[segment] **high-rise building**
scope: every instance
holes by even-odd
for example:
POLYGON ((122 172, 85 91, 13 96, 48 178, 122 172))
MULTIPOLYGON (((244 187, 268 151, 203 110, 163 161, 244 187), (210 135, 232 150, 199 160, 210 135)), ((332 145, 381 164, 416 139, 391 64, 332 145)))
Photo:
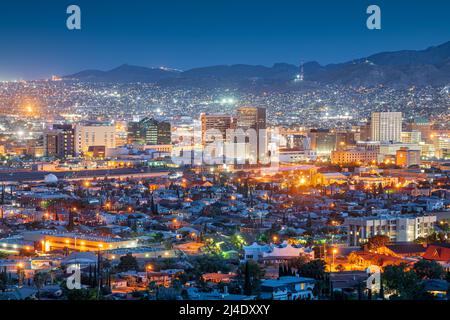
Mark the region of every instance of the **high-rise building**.
POLYGON ((340 131, 336 132, 336 150, 344 150, 350 147, 351 146, 355 145, 355 133, 349 130, 342 130, 344 131, 340 131))
POLYGON ((365 123, 363 124, 362 124, 357 127, 357 131, 355 135, 355 140, 358 141, 367 141, 371 140, 371 127, 370 123, 365 123))
POLYGON ((212 130, 218 130, 222 135, 222 139, 225 140, 226 138, 226 130, 234 128, 235 121, 233 117, 229 115, 221 114, 210 114, 202 113, 200 116, 202 135, 202 145, 204 146, 209 143, 213 142, 211 137, 206 134, 212 130))
POLYGON ((75 130, 72 125, 68 124, 54 124, 51 131, 50 129, 44 133, 44 155, 50 157, 67 158, 75 156, 75 130))
POLYGON ((318 155, 330 155, 332 151, 336 150, 336 133, 331 132, 329 129, 311 129, 308 135, 311 140, 311 149, 317 152, 318 155))
POLYGON ((420 118, 416 118, 411 122, 407 123, 406 127, 408 131, 412 132, 417 131, 421 133, 421 138, 424 142, 432 144, 432 126, 429 120, 426 118, 418 117, 420 118))
POLYGON ((128 137, 127 122, 125 121, 117 121, 115 122, 116 132, 116 145, 117 147, 121 147, 125 146, 128 142, 128 137))
POLYGON ((89 147, 95 147, 116 148, 116 135, 115 126, 108 123, 94 122, 88 122, 90 123, 80 124, 75 127, 75 151, 76 155, 84 154, 88 152, 89 147))
POLYGON ((171 144, 171 123, 163 121, 158 121, 152 118, 145 118, 138 122, 132 122, 128 124, 128 142, 132 144, 134 143, 144 145, 166 145, 171 144))
POLYGON ((44 133, 44 153, 46 157, 58 157, 58 155, 60 147, 60 132, 56 131, 49 131, 44 133))
POLYGON ((310 150, 310 139, 306 135, 300 134, 291 134, 286 137, 287 141, 287 147, 292 149, 297 148, 301 150, 310 150))
POLYGON ((236 118, 238 128, 247 129, 255 129, 256 131, 266 129, 266 109, 257 107, 241 107, 237 109, 237 120, 236 118))
POLYGON ((402 123, 402 112, 373 112, 371 119, 371 139, 374 141, 392 141, 397 142, 401 141, 402 123))
POLYGON ((421 154, 420 150, 412 150, 406 147, 403 147, 396 151, 396 163, 398 166, 407 167, 414 165, 420 165, 421 163, 421 154))
POLYGON ((448 160, 449 156, 448 156, 450 148, 450 130, 435 130, 431 135, 434 148, 436 152, 435 151, 435 156, 438 158, 444 159, 448 160))
POLYGON ((266 109, 258 107, 241 107, 237 109, 236 122, 236 128, 245 131, 246 134, 245 139, 245 150, 247 161, 251 163, 257 163, 266 162, 267 156, 267 147, 266 116, 266 109), (251 137, 249 135, 253 129, 256 136, 256 146, 249 146, 252 142, 250 141, 251 137))

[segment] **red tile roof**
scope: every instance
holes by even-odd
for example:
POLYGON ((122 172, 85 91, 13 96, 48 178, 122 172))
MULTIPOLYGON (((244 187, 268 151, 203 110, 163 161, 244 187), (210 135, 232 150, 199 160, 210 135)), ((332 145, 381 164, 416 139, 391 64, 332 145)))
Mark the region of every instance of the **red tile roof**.
POLYGON ((449 262, 450 260, 450 247, 438 245, 430 245, 424 255, 423 258, 427 260, 432 260, 436 261, 449 262))

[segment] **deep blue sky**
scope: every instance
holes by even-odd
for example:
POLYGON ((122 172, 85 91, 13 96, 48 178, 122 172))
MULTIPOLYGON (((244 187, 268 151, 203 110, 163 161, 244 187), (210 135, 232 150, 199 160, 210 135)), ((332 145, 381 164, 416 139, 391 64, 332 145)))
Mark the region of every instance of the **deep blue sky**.
POLYGON ((51 0, 5 0, 0 3, 0 79, 29 78, 47 77, 52 74, 67 74, 89 68, 108 69, 124 63, 147 66, 165 66, 184 69, 206 65, 244 63, 270 65, 276 62, 285 62, 299 64, 300 60, 310 61, 315 60, 323 64, 345 61, 383 51, 406 49, 420 49, 450 41, 450 1, 444 0, 210 0, 51 0), (382 10, 382 31, 370 31, 366 29, 366 7, 371 4, 378 4, 382 10), (80 5, 82 12, 82 31, 70 31, 66 29, 66 7, 71 4, 80 5))

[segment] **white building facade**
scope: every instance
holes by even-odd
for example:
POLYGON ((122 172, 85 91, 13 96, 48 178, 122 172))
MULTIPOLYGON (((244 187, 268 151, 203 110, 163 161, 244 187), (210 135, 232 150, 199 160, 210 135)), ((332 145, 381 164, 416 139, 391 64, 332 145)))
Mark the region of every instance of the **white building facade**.
POLYGON ((77 125, 75 129, 75 150, 76 156, 87 152, 90 147, 105 147, 105 149, 112 148, 116 148, 116 129, 114 125, 99 123, 92 123, 88 124, 82 125, 77 125))
POLYGON ((392 242, 411 242, 420 237, 426 237, 434 232, 434 226, 436 222, 436 216, 398 216, 385 215, 376 217, 347 218, 344 223, 347 229, 348 239, 348 246, 358 246, 364 244, 372 237, 376 235, 385 235, 389 237, 392 242))

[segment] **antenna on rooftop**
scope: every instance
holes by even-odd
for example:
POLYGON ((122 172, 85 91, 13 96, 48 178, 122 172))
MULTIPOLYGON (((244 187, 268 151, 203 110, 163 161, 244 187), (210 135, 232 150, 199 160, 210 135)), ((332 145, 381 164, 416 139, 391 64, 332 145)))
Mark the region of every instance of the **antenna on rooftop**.
POLYGON ((302 60, 300 64, 300 81, 304 81, 304 61, 302 60))
POLYGON ((295 82, 299 82, 304 81, 304 61, 302 60, 301 59, 300 66, 299 74, 296 75, 295 82))

